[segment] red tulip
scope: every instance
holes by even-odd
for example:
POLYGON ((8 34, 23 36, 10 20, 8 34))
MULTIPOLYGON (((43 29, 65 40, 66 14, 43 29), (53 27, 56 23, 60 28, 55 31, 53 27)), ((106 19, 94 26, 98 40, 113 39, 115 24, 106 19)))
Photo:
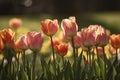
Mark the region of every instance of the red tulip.
POLYGON ((77 26, 75 17, 69 17, 69 19, 63 19, 61 23, 61 26, 63 31, 67 38, 68 37, 73 37, 77 34, 78 26, 77 26))
POLYGON ((9 29, 5 29, 3 30, 1 35, 4 43, 6 47, 14 47, 14 39, 15 31, 14 33, 11 29, 7 28, 9 29))
MULTIPOLYGON (((53 45, 56 50, 56 46, 60 44, 61 42, 62 41, 58 39, 54 39, 53 41, 53 45)), ((51 48, 52 46, 52 44, 50 43, 51 48)))
POLYGON ((43 21, 39 24, 41 24, 41 28, 44 34, 48 35, 46 36, 51 36, 55 35, 58 30, 59 27, 58 22, 56 19, 52 21, 53 20, 47 19, 43 21))
POLYGON ((120 48, 120 34, 116 35, 114 34, 110 36, 110 44, 111 44, 113 48, 120 48))
POLYGON ((15 44, 18 49, 28 49, 27 37, 24 35, 22 37, 21 35, 18 39, 15 44))
POLYGON ((56 46, 56 50, 60 56, 65 56, 67 54, 68 48, 68 44, 60 44, 56 46))
POLYGON ((17 18, 12 18, 14 19, 10 19, 9 24, 9 25, 15 29, 19 28, 22 24, 22 23, 21 19, 17 18))
POLYGON ((29 48, 32 49, 41 49, 43 42, 43 34, 42 33, 34 32, 28 32, 27 35, 27 39, 29 48))

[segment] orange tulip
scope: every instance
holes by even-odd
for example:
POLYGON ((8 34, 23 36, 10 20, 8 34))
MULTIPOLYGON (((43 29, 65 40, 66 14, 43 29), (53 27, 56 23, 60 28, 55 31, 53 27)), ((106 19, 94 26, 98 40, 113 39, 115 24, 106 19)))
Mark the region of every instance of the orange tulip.
POLYGON ((41 49, 43 42, 43 34, 38 32, 28 32, 27 35, 27 39, 28 45, 30 49, 41 49))
POLYGON ((2 51, 4 47, 3 41, 1 35, 0 37, 0 51, 2 51))
POLYGON ((9 23, 10 27, 11 27, 15 29, 19 28, 22 24, 22 23, 21 19, 17 18, 13 18, 11 19, 10 19, 9 23))
POLYGON ((65 56, 67 54, 68 48, 68 44, 60 44, 56 46, 56 50, 60 56, 65 56))
POLYGON ((109 52, 112 54, 116 54, 116 49, 111 46, 109 48, 109 52))
POLYGON ((44 34, 48 35, 46 36, 51 36, 55 35, 58 30, 59 27, 58 22, 56 19, 52 21, 53 20, 47 19, 43 21, 41 21, 40 25, 41 23, 41 28, 44 34))
POLYGON ((14 38, 15 32, 14 32, 10 29, 8 28, 3 30, 1 35, 4 43, 6 47, 14 47, 14 38))
POLYGON ((63 32, 66 36, 67 37, 73 37, 77 34, 78 28, 78 26, 77 26, 75 17, 69 17, 69 19, 63 19, 61 23, 61 25, 63 32))
POLYGON ((110 36, 110 43, 113 48, 120 48, 120 34, 117 35, 113 34, 110 36))

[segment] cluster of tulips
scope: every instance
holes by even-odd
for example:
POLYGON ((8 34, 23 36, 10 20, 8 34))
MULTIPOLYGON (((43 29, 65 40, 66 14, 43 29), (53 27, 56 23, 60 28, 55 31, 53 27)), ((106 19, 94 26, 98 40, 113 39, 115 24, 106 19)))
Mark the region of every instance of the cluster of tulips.
POLYGON ((40 22, 40 27, 42 31, 43 32, 39 32, 33 31, 28 33, 17 38, 16 39, 15 31, 21 26, 22 22, 20 19, 15 18, 10 20, 10 28, 5 29, 0 31, 0 51, 3 56, 1 60, 0 67, 0 80, 119 80, 120 76, 120 65, 119 58, 120 38, 120 34, 111 34, 113 35, 108 34, 105 28, 104 28, 100 25, 91 25, 87 27, 83 28, 79 31, 78 30, 78 25, 77 25, 75 17, 70 17, 67 19, 63 19, 61 23, 61 27, 60 28, 57 19, 52 20, 50 19, 44 19, 46 20, 40 22), (40 52, 41 48, 45 46, 43 44, 44 42, 44 37, 49 37, 50 39, 50 46, 49 44, 51 51, 47 55, 40 52), (63 29, 62 30, 62 38, 54 39, 54 35, 58 32, 59 28, 63 29), (73 51, 72 52, 72 56, 68 57, 66 56, 69 50, 73 51), (30 50, 31 51, 27 52, 31 54, 27 54, 26 50, 30 50))

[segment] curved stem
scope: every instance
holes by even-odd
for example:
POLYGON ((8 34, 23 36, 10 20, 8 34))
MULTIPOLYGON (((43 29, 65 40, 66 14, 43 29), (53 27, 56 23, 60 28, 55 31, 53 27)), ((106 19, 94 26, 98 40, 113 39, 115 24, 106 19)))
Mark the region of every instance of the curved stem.
POLYGON ((55 75, 56 77, 56 66, 55 55, 53 42, 52 36, 50 36, 52 48, 53 56, 53 63, 55 75))

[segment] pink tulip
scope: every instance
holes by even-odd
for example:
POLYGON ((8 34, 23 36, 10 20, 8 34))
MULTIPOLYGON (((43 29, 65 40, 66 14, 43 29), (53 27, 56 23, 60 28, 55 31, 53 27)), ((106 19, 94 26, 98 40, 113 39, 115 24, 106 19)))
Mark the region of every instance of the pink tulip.
POLYGON ((83 45, 88 47, 89 46, 103 46, 107 44, 108 42, 108 36, 105 29, 102 27, 98 25, 91 25, 87 28, 83 28, 81 31, 82 38, 83 44, 83 45))
POLYGON ((67 37, 73 37, 77 34, 78 26, 77 26, 75 17, 69 17, 69 19, 63 19, 61 23, 61 26, 64 33, 67 37))
POLYGON ((11 29, 7 28, 8 29, 4 29, 1 33, 2 38, 4 43, 6 47, 14 47, 14 39, 15 31, 14 33, 11 29))
POLYGON ((96 43, 96 39, 94 34, 94 30, 91 30, 87 28, 83 28, 81 31, 81 34, 83 45, 86 47, 94 46, 96 43))
POLYGON ((15 44, 18 49, 28 49, 27 37, 24 35, 22 37, 21 35, 18 39, 15 44))
POLYGON ((20 27, 22 24, 22 23, 21 19, 17 18, 12 18, 11 20, 10 18, 9 24, 12 28, 16 29, 20 27))
POLYGON ((43 42, 43 34, 42 33, 34 32, 28 32, 27 35, 27 39, 29 48, 32 49, 41 49, 43 42))
POLYGON ((74 44, 76 48, 78 48, 82 46, 82 41, 81 32, 77 32, 77 34, 74 39, 74 44))
POLYGON ((59 27, 58 22, 56 19, 52 21, 53 20, 47 19, 43 21, 41 21, 40 25, 41 23, 41 28, 44 34, 48 35, 46 36, 51 36, 55 35, 58 30, 59 27))
POLYGON ((99 46, 105 46, 108 42, 109 41, 108 36, 106 30, 102 27, 100 25, 96 32, 97 36, 98 47, 99 46))

